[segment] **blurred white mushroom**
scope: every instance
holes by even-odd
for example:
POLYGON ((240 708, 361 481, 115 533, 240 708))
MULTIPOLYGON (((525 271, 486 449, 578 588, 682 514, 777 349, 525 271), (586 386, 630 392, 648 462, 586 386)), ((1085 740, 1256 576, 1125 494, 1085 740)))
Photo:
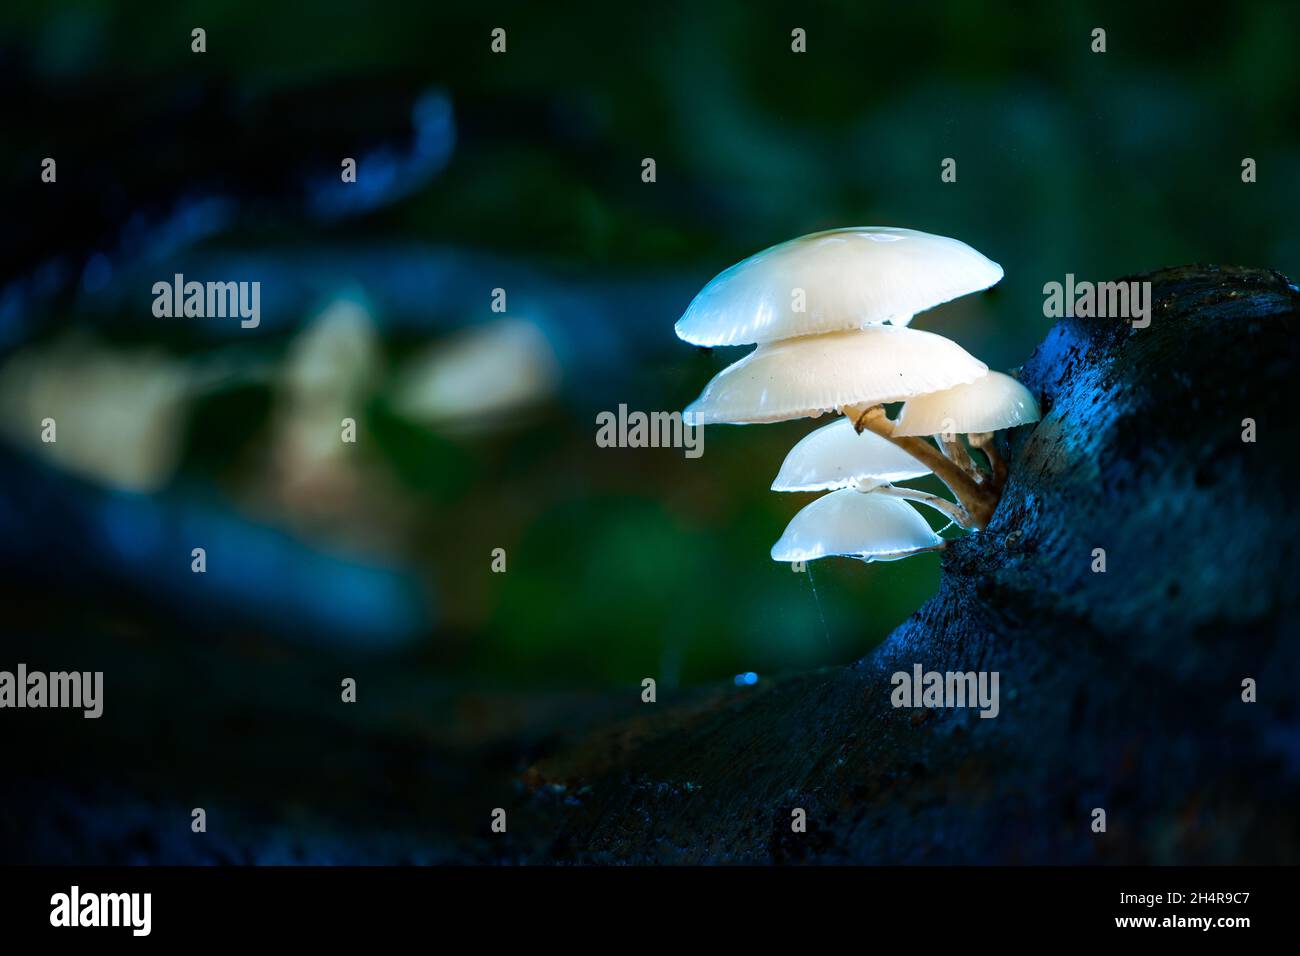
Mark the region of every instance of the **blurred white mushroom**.
POLYGON ((313 529, 351 512, 368 484, 362 473, 364 456, 355 454, 359 443, 364 443, 364 409, 382 367, 378 333, 368 308, 358 296, 344 295, 332 300, 298 332, 290 344, 276 382, 271 424, 269 493, 280 512, 313 529), (354 423, 345 433, 344 419, 354 423))
POLYGON ((685 410, 700 423, 760 423, 815 416, 847 407, 897 401, 975 380, 986 373, 986 366, 955 343, 932 333, 892 326, 874 326, 863 330, 797 338, 761 345, 744 358, 721 371, 708 383, 700 397, 685 410))
POLYGON ((332 301, 293 338, 282 373, 282 394, 296 403, 329 406, 330 415, 355 401, 377 374, 379 358, 378 338, 373 318, 364 304, 355 298, 343 297, 332 301))
POLYGON ((372 381, 378 377, 380 355, 376 328, 367 307, 353 298, 339 298, 331 302, 295 336, 289 347, 276 390, 272 450, 277 471, 290 494, 311 484, 314 480, 348 457, 348 445, 341 440, 342 421, 347 417, 359 422, 372 381))
POLYGON ((915 478, 930 474, 930 469, 893 443, 871 432, 858 433, 848 419, 842 417, 829 424, 816 429, 799 441, 789 453, 771 487, 775 491, 792 492, 833 490, 858 486, 860 480, 867 479, 890 482, 915 478))
POLYGON ((885 227, 853 227, 815 233, 773 246, 723 271, 699 292, 675 327, 679 338, 701 346, 725 346, 768 342, 798 336, 856 329, 887 322, 905 326, 915 314, 951 300, 992 286, 1003 277, 1002 267, 958 240, 908 229, 885 227))
POLYGON ((186 365, 157 351, 118 352, 105 348, 87 336, 75 335, 49 346, 32 346, 12 357, 0 371, 0 426, 13 443, 70 472, 111 487, 138 492, 153 492, 167 483, 178 464, 181 434, 187 415, 192 378, 186 365), (42 442, 43 420, 53 419, 55 442, 42 442))
POLYGON ((465 329, 440 343, 404 368, 393 391, 393 406, 401 414, 423 424, 436 427, 455 426, 466 430, 500 426, 512 413, 552 397, 560 381, 560 365, 548 338, 535 323, 515 318, 508 318, 465 329))
POLYGON ((772 560, 783 562, 806 561, 834 555, 854 557, 867 561, 889 561, 944 547, 944 543, 915 509, 899 499, 851 488, 831 492, 815 500, 797 513, 771 551, 772 560))

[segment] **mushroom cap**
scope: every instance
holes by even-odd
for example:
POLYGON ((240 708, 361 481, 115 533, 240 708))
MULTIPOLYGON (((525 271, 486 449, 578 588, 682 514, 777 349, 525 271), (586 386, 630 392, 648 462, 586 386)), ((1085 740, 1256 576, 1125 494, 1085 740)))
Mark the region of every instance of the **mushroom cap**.
POLYGON ((684 410, 697 423, 761 423, 808 417, 852 405, 900 401, 975 380, 987 373, 987 367, 953 342, 932 333, 891 326, 874 326, 861 330, 790 339, 763 345, 720 372, 708 383, 698 399, 684 410))
POLYGON ((432 346, 405 365, 393 385, 393 403, 399 412, 414 421, 432 427, 480 431, 510 413, 521 411, 548 398, 560 385, 560 363, 544 330, 531 320, 507 317, 462 329, 432 346))
POLYGON ((875 479, 888 482, 905 480, 929 474, 930 470, 895 444, 869 430, 858 434, 849 418, 842 417, 828 425, 815 429, 798 442, 787 456, 772 486, 773 491, 817 491, 856 487, 859 479, 875 479))
POLYGON ((898 436, 926 436, 946 433, 965 434, 988 432, 1039 421, 1041 414, 1033 394, 1013 377, 994 371, 974 381, 934 393, 921 395, 906 402, 893 431, 898 436))
POLYGON ((942 540, 919 513, 904 500, 849 488, 831 492, 815 500, 797 513, 771 551, 772 560, 784 562, 813 560, 834 555, 855 557, 868 561, 895 560, 941 544, 942 540))
POLYGON ((888 322, 905 326, 915 314, 996 284, 1003 276, 1002 267, 958 240, 908 229, 888 227, 852 227, 819 232, 772 246, 721 272, 696 295, 675 328, 680 339, 701 346, 723 346, 762 343, 798 336, 852 329, 888 322), (803 311, 795 311, 794 292, 803 289, 803 311))

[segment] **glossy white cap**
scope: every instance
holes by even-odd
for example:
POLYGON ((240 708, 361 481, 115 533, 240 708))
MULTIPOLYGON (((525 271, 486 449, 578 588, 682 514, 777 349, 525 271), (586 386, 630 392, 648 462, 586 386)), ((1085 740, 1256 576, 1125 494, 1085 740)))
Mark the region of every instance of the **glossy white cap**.
POLYGON ((800 492, 831 490, 858 486, 859 479, 891 482, 920 477, 929 474, 930 470, 898 446, 873 432, 865 431, 859 434, 848 417, 842 417, 828 425, 815 429, 798 442, 787 456, 772 486, 773 491, 800 492))
POLYGON ((723 346, 761 343, 799 336, 866 327, 887 322, 905 326, 914 315, 961 296, 991 287, 1003 277, 1002 267, 959 240, 908 229, 889 227, 851 227, 816 233, 770 247, 721 272, 698 293, 675 326, 678 337, 700 346, 723 346))
POLYGON ((991 372, 973 382, 911 399, 904 405, 893 433, 903 437, 990 432, 1038 421, 1042 415, 1034 396, 1013 377, 999 372, 991 372))
POLYGON ((830 556, 847 556, 869 561, 895 560, 938 547, 943 541, 916 510, 901 499, 849 488, 832 492, 817 499, 797 513, 771 551, 772 560, 783 562, 805 561, 830 556))
POLYGON ((807 417, 853 405, 901 401, 976 380, 987 372, 987 367, 955 343, 932 333, 891 326, 874 326, 862 330, 791 339, 763 345, 717 374, 685 412, 697 423, 763 423, 807 417))

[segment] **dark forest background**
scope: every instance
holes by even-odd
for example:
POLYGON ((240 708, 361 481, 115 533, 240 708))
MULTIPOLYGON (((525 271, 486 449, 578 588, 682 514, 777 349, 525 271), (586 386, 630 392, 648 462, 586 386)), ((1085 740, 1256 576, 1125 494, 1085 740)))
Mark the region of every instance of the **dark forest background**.
POLYGON ((800 575, 767 552, 806 497, 767 491, 785 453, 813 424, 709 429, 702 459, 671 449, 600 449, 593 439, 600 410, 679 410, 740 350, 693 350, 672 329, 695 291, 724 267, 772 243, 835 225, 897 225, 958 237, 1005 266, 1000 286, 918 318, 1001 370, 1018 367, 1045 334, 1041 286, 1070 274, 1093 280, 1197 261, 1300 271, 1300 86, 1294 59, 1300 12, 1294 5, 1052 5, 709 2, 701 5, 700 4, 6 3, 0 15, 0 584, 6 664, 106 670, 106 739, 122 742, 205 694, 271 702, 292 722, 337 705, 338 679, 356 675, 374 728, 424 727, 437 739, 473 745, 540 718, 516 694, 553 713, 576 693, 634 699, 645 675, 669 689, 853 661, 879 642, 937 587, 938 556, 876 566, 831 559, 800 575), (262 282, 262 323, 153 318, 151 286, 180 272, 188 278, 262 282), (357 445, 338 443, 340 418, 358 420, 357 445), (38 440, 46 414, 60 423, 56 447, 38 440), (341 158, 358 160, 358 183, 339 183, 341 158), (207 574, 190 573, 192 547, 207 548, 207 574), (791 29, 807 30, 807 54, 791 53, 791 29), (490 52, 492 28, 507 30, 507 53, 490 52), (57 159, 57 183, 40 182, 45 156, 57 159), (944 158, 957 159, 957 183, 940 182, 944 158), (206 29, 207 53, 191 52, 192 28, 206 29), (1258 183, 1242 183, 1243 158, 1257 160, 1258 183), (492 289, 506 289, 508 312, 491 311, 492 289), (642 158, 656 159, 657 182, 641 181, 642 158), (1091 52, 1093 28, 1106 29, 1106 53, 1091 52), (507 572, 490 571, 494 548, 506 549, 507 572))

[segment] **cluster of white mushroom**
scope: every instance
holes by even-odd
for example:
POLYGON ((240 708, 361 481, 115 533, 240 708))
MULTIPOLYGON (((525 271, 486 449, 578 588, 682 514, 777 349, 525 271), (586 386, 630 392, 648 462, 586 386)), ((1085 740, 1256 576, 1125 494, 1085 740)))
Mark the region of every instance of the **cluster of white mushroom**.
POLYGON ((848 228, 817 233, 771 247, 721 272, 697 295, 675 327, 679 338, 706 347, 755 344, 758 348, 717 374, 684 413, 694 424, 771 422, 838 413, 845 416, 810 433, 791 450, 771 488, 777 491, 830 491, 798 512, 772 550, 773 560, 795 562, 841 554, 865 560, 892 560, 943 547, 944 541, 906 500, 932 507, 964 529, 982 529, 989 521, 1006 480, 1006 469, 993 444, 993 432, 1040 419, 1035 398, 1015 378, 993 371, 947 338, 906 327, 914 315, 958 297, 989 288, 1003 277, 1002 267, 957 240, 899 228, 848 228), (956 500, 893 484, 933 473, 949 487, 956 500), (896 420, 887 417, 885 403, 905 402, 896 420))

